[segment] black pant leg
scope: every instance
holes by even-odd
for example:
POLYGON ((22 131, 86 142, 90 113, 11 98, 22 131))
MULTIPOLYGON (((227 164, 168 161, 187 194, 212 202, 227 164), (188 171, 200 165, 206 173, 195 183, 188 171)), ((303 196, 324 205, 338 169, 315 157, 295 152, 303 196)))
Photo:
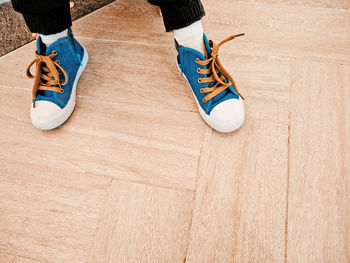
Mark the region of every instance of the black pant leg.
POLYGON ((185 27, 195 22, 200 20, 205 14, 203 6, 200 0, 148 0, 151 4, 159 6, 161 9, 163 17, 165 27, 167 32, 177 29, 185 27))
POLYGON ((69 4, 69 0, 11 0, 14 9, 22 14, 25 20, 25 21, 31 32, 35 32, 46 35, 60 32, 72 26, 72 24, 69 4))

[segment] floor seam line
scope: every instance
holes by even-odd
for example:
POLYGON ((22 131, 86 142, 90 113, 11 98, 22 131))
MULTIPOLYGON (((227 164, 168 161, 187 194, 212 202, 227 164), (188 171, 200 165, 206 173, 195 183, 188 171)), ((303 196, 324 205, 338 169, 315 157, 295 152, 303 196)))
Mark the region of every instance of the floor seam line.
POLYGON ((188 238, 188 242, 186 250, 185 258, 184 259, 184 263, 187 262, 188 251, 191 239, 191 233, 193 222, 194 214, 196 206, 196 200, 198 187, 199 175, 199 171, 201 160, 202 154, 204 150, 204 146, 208 132, 209 132, 208 127, 206 127, 206 128, 203 135, 203 141, 200 147, 200 152, 198 160, 196 176, 195 187, 193 198, 193 205, 192 214, 191 218, 190 223, 188 238))
POLYGON ((144 42, 133 41, 123 40, 110 39, 100 38, 91 37, 81 36, 76 36, 77 39, 82 39, 98 41, 110 42, 119 43, 131 44, 140 45, 153 46, 162 47, 171 48, 171 46, 170 45, 160 44, 156 44, 144 42))
POLYGON ((290 59, 290 79, 289 100, 289 112, 288 117, 289 121, 288 126, 288 137, 287 144, 288 148, 287 149, 287 171, 286 192, 286 208, 285 213, 286 211, 285 228, 285 239, 284 250, 285 248, 284 259, 285 263, 287 263, 288 259, 288 228, 289 208, 289 195, 290 175, 290 152, 291 124, 292 104, 292 92, 293 80, 294 72, 293 68, 294 62, 293 64, 294 59, 290 59))

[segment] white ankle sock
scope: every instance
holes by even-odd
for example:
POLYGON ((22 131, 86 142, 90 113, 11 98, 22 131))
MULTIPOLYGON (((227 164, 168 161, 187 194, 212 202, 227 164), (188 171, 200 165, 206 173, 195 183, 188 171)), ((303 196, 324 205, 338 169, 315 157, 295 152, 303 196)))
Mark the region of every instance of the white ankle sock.
POLYGON ((174 30, 174 37, 180 45, 182 45, 185 47, 189 47, 201 52, 201 53, 206 54, 203 37, 203 29, 201 21, 198 21, 186 27, 180 29, 174 30))
POLYGON ((68 35, 68 29, 67 29, 63 31, 55 34, 45 35, 40 34, 41 39, 44 44, 48 47, 51 44, 58 40, 60 38, 69 36, 68 35))

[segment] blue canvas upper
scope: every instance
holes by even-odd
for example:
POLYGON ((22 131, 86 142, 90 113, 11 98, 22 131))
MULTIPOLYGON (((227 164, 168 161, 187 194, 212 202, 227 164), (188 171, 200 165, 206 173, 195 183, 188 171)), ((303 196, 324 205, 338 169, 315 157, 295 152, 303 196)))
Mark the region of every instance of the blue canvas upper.
MULTIPOLYGON (((81 66, 82 59, 84 55, 84 50, 80 44, 76 41, 72 33, 71 29, 68 30, 68 36, 59 39, 46 48, 46 47, 42 42, 40 36, 37 40, 37 53, 41 55, 48 55, 55 51, 58 53, 52 60, 59 61, 61 66, 66 72, 68 76, 68 82, 62 88, 64 89, 64 93, 60 93, 52 91, 44 90, 39 90, 36 97, 36 101, 43 100, 49 101, 54 103, 60 107, 60 108, 64 108, 68 102, 69 98, 70 98, 73 86, 80 64, 81 66)), ((60 79, 64 81, 64 76, 62 72, 60 72, 60 79)))
MULTIPOLYGON (((214 81, 210 83, 199 83, 198 78, 208 77, 208 75, 198 73, 197 70, 199 68, 207 68, 208 66, 199 65, 196 61, 197 58, 201 60, 206 60, 205 55, 198 51, 197 50, 180 45, 179 46, 175 39, 175 45, 178 52, 177 59, 177 63, 183 75, 184 73, 186 77, 199 104, 206 113, 210 114, 211 110, 218 104, 226 100, 231 99, 239 99, 239 95, 235 91, 232 85, 228 88, 222 92, 205 103, 201 100, 209 93, 201 93, 200 90, 201 88, 212 87, 217 83, 214 81)), ((209 58, 211 54, 211 48, 208 40, 205 34, 203 34, 203 38, 206 49, 208 53, 209 58)), ((223 81, 227 83, 227 78, 223 81)), ((221 76, 221 73, 218 75, 221 76)))

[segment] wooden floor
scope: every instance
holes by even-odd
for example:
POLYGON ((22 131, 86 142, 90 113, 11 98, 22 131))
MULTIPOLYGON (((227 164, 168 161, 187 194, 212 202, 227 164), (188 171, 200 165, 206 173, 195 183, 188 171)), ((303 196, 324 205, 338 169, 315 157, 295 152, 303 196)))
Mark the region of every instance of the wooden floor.
POLYGON ((31 43, 1 58, 0 65, 0 263, 24 263, 185 262, 235 262, 350 263, 350 1, 346 0, 230 0, 203 0, 207 15, 203 20, 205 30, 211 39, 219 41, 231 34, 245 32, 246 36, 226 44, 220 51, 222 62, 232 74, 246 99, 246 122, 239 131, 225 135, 215 132, 206 126, 200 118, 191 92, 176 70, 172 34, 165 34, 162 22, 155 7, 148 5, 145 0, 119 0, 75 22, 73 28, 75 34, 90 54, 90 61, 79 83, 76 110, 66 124, 54 131, 42 132, 31 126, 29 115, 32 81, 25 78, 25 68, 32 58, 35 44, 31 43))

